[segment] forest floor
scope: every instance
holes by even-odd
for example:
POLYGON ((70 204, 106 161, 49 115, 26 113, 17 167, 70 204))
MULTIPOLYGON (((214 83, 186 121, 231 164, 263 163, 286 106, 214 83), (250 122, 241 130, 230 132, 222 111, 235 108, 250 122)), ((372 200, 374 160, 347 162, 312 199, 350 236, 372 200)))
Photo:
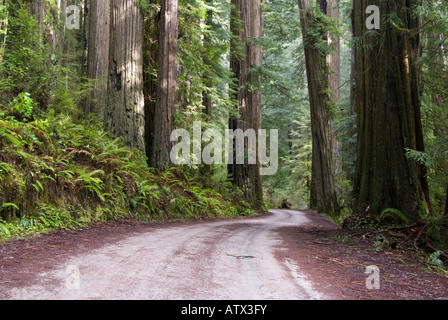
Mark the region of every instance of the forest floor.
POLYGON ((338 294, 338 299, 366 300, 448 300, 448 275, 439 270, 435 269, 417 257, 414 247, 409 239, 399 238, 392 245, 374 241, 375 233, 371 233, 371 236, 364 236, 371 231, 362 231, 344 230, 329 221, 326 217, 311 211, 304 211, 310 222, 301 226, 284 228, 281 231, 284 239, 290 250, 300 262, 301 270, 310 276, 316 285, 316 289, 330 287, 332 291, 338 294), (367 279, 371 273, 366 273, 367 266, 378 266, 380 279, 379 289, 368 289, 366 285, 367 279))
MULTIPOLYGON (((302 274, 312 283, 313 290, 323 294, 312 296, 308 290, 302 295, 303 299, 315 298, 342 300, 423 300, 448 299, 448 277, 434 271, 425 263, 417 259, 415 253, 404 240, 391 246, 373 244, 372 239, 342 230, 323 216, 311 211, 294 212, 299 215, 302 223, 282 223, 274 217, 283 211, 291 215, 292 210, 275 210, 275 215, 239 219, 225 219, 221 222, 209 221, 142 224, 132 220, 101 224, 76 231, 59 231, 29 239, 16 240, 0 245, 0 299, 32 298, 37 299, 58 298, 42 291, 25 291, 26 288, 54 287, 55 278, 44 285, 38 275, 50 273, 74 257, 85 257, 77 263, 87 262, 96 256, 102 259, 126 258, 126 264, 131 264, 134 258, 123 245, 131 240, 140 246, 136 253, 146 249, 142 241, 149 241, 148 234, 165 235, 166 238, 159 237, 153 245, 161 247, 159 258, 174 265, 177 261, 181 268, 192 261, 201 264, 193 272, 192 282, 197 280, 198 269, 205 278, 207 272, 216 273, 220 281, 214 278, 209 281, 222 284, 231 278, 225 278, 214 268, 234 257, 231 263, 243 265, 242 272, 246 272, 250 263, 266 264, 266 260, 255 261, 264 254, 262 249, 252 248, 253 252, 237 253, 242 240, 249 237, 253 243, 259 240, 270 242, 271 235, 275 234, 275 260, 280 261, 294 261, 295 267, 289 268, 294 272, 302 274), (373 265, 379 268, 380 289, 368 289, 366 285, 366 267, 373 265), (174 233, 183 239, 178 246, 170 248, 165 239, 173 239, 174 233), (225 241, 236 243, 231 247, 222 246, 225 241), (192 231, 188 237, 178 230, 192 231), (201 248, 205 244, 213 245, 213 249, 201 248), (101 249, 101 254, 91 255, 101 249), (222 259, 214 262, 210 259, 222 259)), ((169 267, 158 261, 154 273, 162 272, 169 267)), ((117 272, 110 275, 118 286, 117 272)), ((187 285, 184 272, 181 284, 187 285)), ((135 280, 129 279, 122 283, 128 285, 135 280)), ((163 289, 159 289, 160 297, 163 298, 163 289)), ((82 299, 90 296, 73 296, 82 299)), ((273 273, 282 272, 272 268, 273 273)), ((137 275, 142 270, 133 270, 137 275)), ((58 292, 52 289, 48 293, 58 292)), ((137 258, 137 263, 143 263, 137 258)), ((232 283, 239 286, 237 281, 232 283)), ((296 278, 303 277, 296 274, 296 278)))

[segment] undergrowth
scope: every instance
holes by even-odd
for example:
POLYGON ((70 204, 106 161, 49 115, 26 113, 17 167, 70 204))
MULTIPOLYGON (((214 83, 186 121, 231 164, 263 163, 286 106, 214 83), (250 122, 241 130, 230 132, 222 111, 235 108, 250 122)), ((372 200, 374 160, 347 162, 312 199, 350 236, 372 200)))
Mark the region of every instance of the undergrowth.
POLYGON ((425 217, 422 216, 418 221, 409 221, 405 214, 399 210, 392 208, 387 208, 378 214, 369 210, 369 207, 345 217, 341 224, 341 232, 360 239, 370 240, 376 251, 380 251, 386 248, 390 249, 394 249, 406 248, 407 251, 414 252, 414 256, 430 268, 445 275, 448 275, 448 217, 440 213, 434 213, 425 217))
POLYGON ((156 174, 147 164, 145 155, 138 150, 127 148, 120 139, 112 139, 97 125, 90 121, 75 122, 67 115, 57 115, 52 111, 36 116, 33 111, 33 102, 27 94, 21 94, 8 106, 0 106, 0 239, 4 240, 56 229, 75 229, 95 222, 133 218, 147 222, 168 220, 234 217, 256 213, 247 203, 238 199, 228 200, 217 191, 203 186, 180 167, 173 167, 156 174))

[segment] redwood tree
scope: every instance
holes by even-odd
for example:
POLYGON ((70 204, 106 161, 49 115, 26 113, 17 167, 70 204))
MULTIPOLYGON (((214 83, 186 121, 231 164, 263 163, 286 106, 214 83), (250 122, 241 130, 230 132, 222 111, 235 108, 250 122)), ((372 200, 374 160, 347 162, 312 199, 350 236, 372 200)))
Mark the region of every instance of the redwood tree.
MULTIPOLYGON (((254 129, 256 133, 261 126, 261 101, 260 80, 259 75, 252 69, 262 65, 262 47, 255 40, 263 35, 264 25, 260 3, 258 0, 232 0, 233 6, 231 16, 231 29, 233 37, 231 53, 231 69, 235 77, 236 91, 237 111, 240 117, 232 117, 229 122, 229 129, 241 129, 245 131, 248 129, 254 129)), ((259 158, 257 157, 256 164, 248 164, 247 161, 243 164, 237 164, 235 160, 236 155, 234 151, 233 163, 228 165, 228 170, 234 184, 238 187, 243 190, 246 199, 252 203, 258 204, 262 204, 263 200, 259 158)))
POLYGON ((304 46, 311 116, 312 148, 312 173, 310 191, 310 207, 320 212, 334 215, 339 212, 338 200, 334 178, 335 169, 331 136, 331 121, 329 107, 331 96, 329 93, 329 82, 327 62, 327 52, 322 52, 321 48, 318 44, 327 40, 326 29, 319 17, 325 15, 327 10, 327 1, 321 0, 317 3, 311 0, 298 0, 301 17, 301 25, 304 42, 304 46))
POLYGON ((170 152, 174 144, 170 140, 171 133, 174 129, 174 114, 176 110, 177 96, 177 71, 178 63, 177 59, 178 47, 177 43, 178 33, 178 15, 179 7, 178 0, 161 0, 161 12, 158 61, 157 82, 157 95, 152 122, 152 129, 149 148, 149 162, 152 167, 159 169, 163 169, 171 164, 170 157, 170 152))
POLYGON ((134 0, 111 0, 110 6, 111 10, 110 27, 109 62, 108 93, 108 98, 105 116, 105 128, 116 137, 123 137, 127 145, 136 147, 143 150, 145 146, 144 139, 144 108, 143 85, 143 53, 142 49, 143 39, 143 15, 139 4, 134 0))
POLYGON ((146 154, 149 160, 151 156, 150 151, 153 145, 154 131, 154 115, 157 99, 157 89, 158 85, 157 80, 157 71, 159 55, 160 13, 160 8, 157 6, 160 4, 160 0, 149 0, 149 3, 153 6, 145 13, 144 30, 144 71, 143 75, 144 85, 145 115, 145 132, 146 154))
POLYGON ((93 92, 86 103, 85 110, 85 114, 93 113, 99 116, 103 115, 106 106, 107 96, 107 77, 109 70, 109 26, 110 22, 109 7, 108 1, 100 0, 90 0, 88 10, 88 42, 87 65, 87 77, 93 81, 93 92))
POLYGON ((353 29, 355 40, 355 99, 358 135, 357 162, 354 185, 356 200, 356 210, 368 206, 372 212, 380 213, 385 208, 397 208, 412 220, 418 220, 420 204, 429 213, 428 189, 424 168, 405 156, 405 148, 420 151, 424 150, 419 98, 420 90, 419 76, 416 61, 420 54, 420 36, 418 31, 419 21, 412 11, 419 2, 415 0, 403 1, 358 0, 353 2, 353 29), (380 30, 366 30, 366 19, 372 15, 365 13, 368 5, 375 5, 380 9, 381 21, 380 30))

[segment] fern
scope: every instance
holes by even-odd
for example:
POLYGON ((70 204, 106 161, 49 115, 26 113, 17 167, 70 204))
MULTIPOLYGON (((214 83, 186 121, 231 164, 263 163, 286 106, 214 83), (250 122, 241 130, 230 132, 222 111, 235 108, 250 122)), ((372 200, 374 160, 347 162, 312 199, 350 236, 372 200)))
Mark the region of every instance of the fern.
POLYGON ((58 176, 60 176, 68 183, 73 185, 73 181, 71 180, 74 176, 75 173, 73 171, 69 170, 63 170, 59 172, 58 171, 58 176))
POLYGON ((380 215, 380 219, 384 219, 386 217, 390 217, 394 219, 395 221, 400 222, 396 220, 398 219, 402 220, 402 222, 407 223, 409 222, 409 220, 400 210, 392 208, 387 208, 383 210, 380 215))
POLYGON ((0 231, 5 234, 5 235, 10 236, 11 234, 7 226, 0 221, 0 231))
POLYGON ((81 182, 82 186, 80 187, 90 190, 90 191, 95 193, 102 201, 105 201, 105 198, 102 192, 103 188, 103 182, 100 178, 96 177, 94 177, 94 175, 99 174, 104 174, 104 171, 99 169, 95 170, 92 171, 87 173, 82 169, 78 167, 77 171, 78 175, 78 178, 74 181, 77 182, 81 182))
POLYGON ((3 203, 1 206, 0 212, 5 208, 9 207, 13 207, 17 210, 19 210, 19 208, 16 204, 12 203, 3 203))
POLYGON ((44 189, 42 185, 39 180, 36 180, 36 184, 32 183, 32 185, 36 190, 39 194, 39 192, 44 190, 44 189))
POLYGON ((23 147, 23 142, 21 141, 17 138, 11 133, 5 132, 0 132, 0 135, 6 137, 9 142, 17 148, 15 149, 19 149, 23 147))
POLYGON ((7 175, 11 172, 13 168, 11 164, 6 163, 2 162, 0 162, 0 181, 7 175))
POLYGON ((425 152, 419 151, 414 150, 409 148, 405 148, 407 158, 416 161, 417 163, 429 168, 433 168, 435 164, 434 157, 433 157, 429 154, 425 152))
MULTIPOLYGON (((11 234, 9 229, 8 226, 3 223, 0 217, 0 231, 8 236, 12 235, 11 234)), ((3 203, 0 207, 0 212, 2 212, 4 208, 12 207, 16 209, 17 210, 19 210, 19 208, 16 204, 12 203, 3 203)))

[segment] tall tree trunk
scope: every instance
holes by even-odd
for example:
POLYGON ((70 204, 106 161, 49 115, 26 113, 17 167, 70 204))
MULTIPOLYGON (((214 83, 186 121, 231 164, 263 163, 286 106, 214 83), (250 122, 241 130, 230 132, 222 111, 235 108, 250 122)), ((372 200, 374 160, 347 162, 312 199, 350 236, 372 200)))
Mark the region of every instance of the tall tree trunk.
POLYGON ((38 23, 40 36, 39 40, 42 45, 43 41, 44 21, 45 3, 45 0, 29 0, 29 4, 30 4, 28 8, 29 13, 33 16, 38 23))
POLYGON ((8 12, 7 14, 6 0, 1 0, 0 9, 0 64, 2 63, 6 41, 8 25, 7 26, 8 12))
POLYGON ((356 139, 354 138, 357 134, 356 121, 356 108, 355 101, 356 87, 354 57, 354 46, 352 46, 350 50, 351 63, 350 64, 350 78, 349 76, 350 89, 348 115, 350 118, 347 135, 350 138, 346 142, 346 152, 350 155, 348 160, 343 165, 344 170, 347 174, 347 178, 351 181, 352 185, 354 184, 355 164, 356 148, 356 139))
MULTIPOLYGON (((329 73, 329 77, 328 81, 330 92, 330 101, 335 104, 339 104, 341 99, 341 75, 340 66, 341 62, 340 53, 341 53, 340 46, 340 39, 337 35, 329 34, 328 37, 328 44, 332 50, 331 54, 327 54, 327 61, 329 73)), ((334 162, 335 176, 339 175, 342 171, 342 160, 339 152, 341 145, 339 138, 336 132, 337 130, 330 121, 330 136, 334 162)), ((336 26, 339 27, 339 0, 326 0, 326 12, 328 17, 335 20, 336 26)))
POLYGON ((108 98, 105 116, 105 128, 116 137, 123 137, 126 144, 144 150, 145 146, 144 141, 144 109, 143 86, 143 53, 142 49, 143 39, 143 16, 139 4, 133 0, 111 0, 110 37, 109 62, 108 94, 108 98))
POLYGON ((445 203, 444 216, 448 216, 448 185, 447 183, 446 190, 445 203))
MULTIPOLYGON (((339 104, 341 97, 341 90, 340 55, 340 39, 337 35, 329 34, 328 37, 328 41, 329 45, 333 50, 332 54, 327 55, 327 60, 329 71, 329 87, 332 93, 331 100, 339 104)), ((326 8, 327 16, 335 20, 336 21, 336 25, 339 29, 339 0, 326 0, 326 8)))
MULTIPOLYGON (((204 84, 207 89, 203 92, 202 103, 204 107, 203 113, 205 121, 210 121, 212 113, 212 99, 210 91, 213 86, 213 80, 210 75, 204 77, 204 84)), ((205 25, 212 30, 217 31, 213 22, 213 10, 208 10, 205 25)), ((203 39, 203 44, 209 51, 212 45, 213 46, 212 40, 209 33, 206 32, 203 39)), ((206 65, 211 65, 212 61, 205 53, 203 59, 206 65)), ((208 6, 213 7, 215 1, 211 0, 206 0, 205 2, 208 6)))
MULTIPOLYGON (((159 55, 160 16, 160 11, 154 6, 150 13, 145 15, 144 28, 145 28, 144 49, 144 88, 145 110, 145 131, 146 153, 149 160, 151 156, 151 149, 153 145, 154 131, 154 116, 157 99, 157 70, 159 55)), ((150 0, 150 4, 154 5, 160 4, 160 0, 150 0)))
POLYGON ((418 21, 411 12, 413 7, 418 1, 400 1, 360 0, 353 2, 353 25, 354 37, 362 37, 364 45, 355 47, 355 63, 356 85, 355 103, 356 107, 358 136, 357 159, 354 188, 356 199, 355 209, 360 209, 365 206, 370 206, 370 210, 377 213, 388 207, 399 209, 411 220, 417 220, 419 216, 419 207, 421 203, 429 214, 428 186, 426 181, 424 168, 405 156, 405 148, 424 151, 419 99, 420 87, 417 69, 415 63, 420 53, 419 34, 407 31, 418 27, 418 21), (365 12, 368 5, 375 5, 379 7, 382 17, 397 15, 402 21, 401 29, 384 21, 376 34, 365 34, 367 16, 365 12))
POLYGON ((174 114, 176 110, 177 94, 177 69, 178 65, 177 58, 178 48, 177 44, 178 32, 178 12, 179 8, 178 0, 161 0, 161 7, 160 35, 159 48, 158 66, 157 79, 157 98, 153 118, 153 129, 151 141, 149 162, 152 167, 161 170, 170 165, 170 153, 174 144, 170 140, 171 133, 174 129, 174 114))
MULTIPOLYGON (((334 167, 333 152, 330 134, 331 130, 331 124, 329 110, 330 97, 328 93, 329 84, 328 77, 328 72, 326 62, 326 55, 319 51, 315 45, 316 38, 308 33, 313 23, 316 23, 316 15, 312 8, 312 0, 299 0, 299 7, 301 15, 301 24, 303 37, 305 45, 304 46, 311 114, 312 150, 312 176, 310 190, 310 207, 318 211, 332 215, 336 215, 339 211, 339 207, 334 178, 334 167)), ((320 8, 324 13, 327 9, 326 1, 320 0, 320 8)), ((321 37, 325 38, 327 34, 322 34, 321 37)))
MULTIPOLYGON (((77 30, 77 40, 78 44, 73 48, 68 47, 67 52, 72 52, 74 53, 79 52, 83 53, 78 55, 77 62, 80 67, 79 69, 80 73, 83 77, 87 77, 87 59, 88 37, 88 21, 89 23, 88 14, 88 4, 91 0, 81 0, 77 5, 80 11, 79 16, 80 21, 79 24, 79 30, 77 30)), ((69 84, 67 80, 66 87, 69 88, 69 84)), ((72 32, 76 30, 69 30, 72 32)), ((83 109, 81 106, 81 110, 83 109)))
POLYGON ((51 15, 53 15, 57 18, 47 24, 48 33, 47 37, 51 52, 51 53, 56 55, 60 59, 63 52, 63 37, 64 33, 63 30, 66 20, 67 0, 56 0, 55 6, 51 8, 51 15))
POLYGON ((106 108, 107 94, 107 81, 109 69, 109 32, 110 28, 109 23, 110 19, 109 10, 109 5, 108 1, 100 0, 90 0, 88 14, 88 43, 87 66, 87 77, 93 81, 93 92, 90 96, 86 104, 85 114, 93 113, 98 116, 103 115, 106 108))
MULTIPOLYGON (((251 68, 262 66, 262 47, 253 40, 263 36, 264 22, 262 15, 260 3, 258 0, 231 0, 235 7, 232 9, 231 20, 231 29, 234 39, 242 44, 242 52, 236 49, 237 43, 233 42, 231 53, 231 69, 235 76, 237 87, 237 97, 239 118, 231 118, 229 122, 229 128, 233 130, 238 129, 245 131, 252 128, 256 133, 261 126, 261 101, 260 78, 256 72, 252 72, 251 68)), ((257 158, 256 164, 236 164, 235 159, 236 155, 234 151, 234 156, 233 163, 228 165, 228 171, 232 178, 233 184, 243 190, 245 197, 249 202, 257 204, 262 204, 263 198, 259 159, 257 158)), ((245 144, 245 150, 247 150, 247 144, 245 144)))

